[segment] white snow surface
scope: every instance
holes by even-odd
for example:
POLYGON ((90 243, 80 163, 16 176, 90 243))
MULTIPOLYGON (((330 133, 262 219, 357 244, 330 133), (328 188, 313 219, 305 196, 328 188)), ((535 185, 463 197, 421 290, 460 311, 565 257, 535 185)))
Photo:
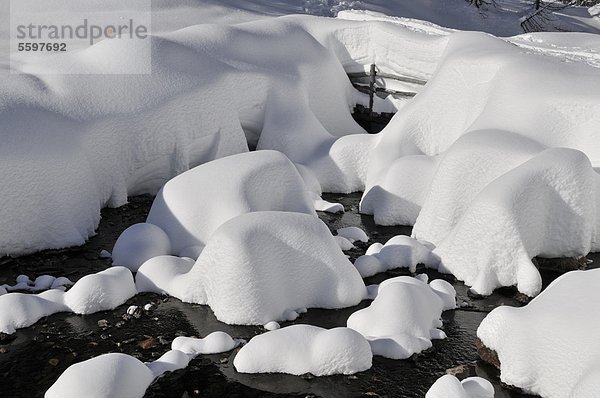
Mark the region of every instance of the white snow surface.
POLYGON ((263 325, 271 321, 295 319, 300 309, 309 308, 341 308, 358 304, 368 294, 359 274, 340 249, 326 225, 315 216, 301 213, 270 211, 246 213, 226 222, 213 233, 204 249, 194 264, 189 260, 168 256, 155 257, 141 266, 136 277, 137 291, 149 291, 168 294, 187 302, 209 305, 219 320, 229 324, 248 324, 263 325))
POLYGON ((447 293, 451 290, 445 286, 447 282, 440 280, 434 285, 429 285, 425 282, 418 279, 406 276, 402 276, 385 280, 379 286, 377 295, 370 306, 354 313, 348 318, 347 326, 361 333, 369 341, 373 354, 395 359, 405 359, 432 346, 431 339, 442 339, 446 337, 445 333, 439 329, 443 325, 440 318, 443 310, 455 308, 455 297, 450 301, 447 293), (443 286, 442 293, 435 289, 443 286))
MULTIPOLYGON (((167 254, 182 255, 183 251, 190 247, 205 246, 209 237, 225 222, 241 214, 256 211, 285 211, 305 213, 316 216, 312 201, 302 178, 294 165, 281 153, 274 151, 257 151, 227 157, 198 166, 168 181, 156 196, 146 222, 155 225, 167 233, 171 243, 171 252, 158 254, 167 254)), ((150 246, 156 239, 150 236, 146 245, 150 246)), ((118 254, 113 251, 113 259, 118 254)))
POLYGON ((233 363, 237 371, 241 373, 287 373, 295 375, 310 373, 316 376, 324 376, 336 374, 351 374, 367 370, 372 366, 372 354, 369 344, 362 335, 351 329, 341 327, 328 330, 310 325, 294 325, 265 333, 254 337, 237 353, 233 363))
POLYGON ((364 243, 368 242, 369 239, 367 235, 363 230, 358 227, 351 226, 349 227, 340 228, 336 231, 338 235, 347 239, 352 243, 359 241, 364 243))
POLYGON ((238 342, 232 339, 227 333, 216 331, 203 338, 196 338, 181 336, 172 341, 172 349, 153 362, 143 363, 131 356, 120 353, 111 353, 102 355, 70 366, 46 392, 45 397, 50 398, 56 397, 65 398, 73 397, 108 398, 112 397, 127 398, 140 398, 144 396, 146 390, 154 380, 169 371, 185 368, 193 358, 201 354, 211 354, 229 351, 237 346, 238 342))
POLYGON ((431 387, 426 394, 424 398, 494 398, 494 386, 487 380, 480 377, 468 377, 461 381, 452 375, 446 374, 438 379, 431 387))
POLYGON ((486 346, 497 352, 501 365, 500 379, 505 383, 519 387, 530 393, 550 398, 565 397, 590 398, 598 395, 598 372, 600 361, 600 342, 597 338, 597 331, 600 326, 600 319, 597 315, 599 310, 600 293, 597 287, 600 282, 600 269, 584 271, 574 271, 564 274, 549 285, 543 292, 524 307, 518 308, 504 306, 494 309, 482 322, 476 334, 486 346))
POLYGON ((126 267, 113 267, 103 271, 85 276, 75 283, 66 293, 59 289, 52 289, 38 294, 8 293, 0 296, 0 332, 11 334, 19 328, 30 326, 43 317, 59 312, 73 312, 79 314, 88 314, 105 310, 112 310, 136 294, 135 286, 132 274, 126 267))
POLYGON ((150 369, 137 359, 129 355, 118 353, 108 353, 70 366, 46 392, 45 398, 78 398, 82 397, 97 398, 117 397, 128 398, 141 398, 154 378, 150 369))
POLYGON ((433 253, 431 249, 421 242, 411 237, 403 235, 398 235, 389 239, 384 245, 378 244, 371 245, 365 254, 356 259, 354 265, 357 269, 363 278, 371 276, 381 272, 396 268, 409 268, 410 272, 415 272, 417 264, 423 264, 429 267, 434 268, 438 266, 440 262, 439 257, 433 253))

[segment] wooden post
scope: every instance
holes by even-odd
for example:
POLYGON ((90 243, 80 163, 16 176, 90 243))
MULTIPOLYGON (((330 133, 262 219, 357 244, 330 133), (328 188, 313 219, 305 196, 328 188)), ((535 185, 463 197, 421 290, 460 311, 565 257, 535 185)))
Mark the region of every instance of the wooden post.
POLYGON ((369 94, 370 98, 369 105, 369 111, 371 115, 373 112, 374 96, 375 92, 376 72, 376 65, 371 63, 370 68, 370 73, 369 94))

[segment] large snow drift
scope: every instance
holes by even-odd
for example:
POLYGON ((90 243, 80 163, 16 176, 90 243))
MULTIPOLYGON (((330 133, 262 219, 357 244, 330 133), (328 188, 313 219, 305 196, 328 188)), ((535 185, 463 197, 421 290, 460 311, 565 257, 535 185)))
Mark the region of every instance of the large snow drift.
POLYGON ((234 365, 237 371, 243 373, 287 373, 297 375, 308 373, 318 376, 324 376, 336 374, 351 374, 370 369, 372 362, 372 354, 368 343, 363 336, 351 329, 345 328, 336 328, 329 330, 309 325, 293 325, 284 328, 268 332, 254 337, 239 351, 234 360, 234 365))
POLYGON ((477 332, 478 336, 485 345, 497 353, 501 364, 501 380, 505 383, 519 387, 530 393, 550 398, 566 397, 589 398, 598 396, 598 370, 600 362, 600 340, 596 337, 600 326, 599 310, 600 294, 598 287, 600 280, 600 270, 569 272, 557 279, 525 307, 519 308, 504 306, 494 309, 482 322, 477 332))
POLYGON ((433 281, 431 285, 412 277, 402 276, 386 280, 379 285, 377 296, 370 306, 354 313, 350 316, 347 322, 348 327, 361 333, 370 343, 373 354, 395 359, 405 359, 432 346, 431 339, 442 339, 446 337, 445 333, 439 329, 442 325, 440 318, 443 310, 455 308, 455 292, 451 285, 442 280, 433 281))
POLYGON ((140 267, 136 279, 138 291, 165 292, 184 301, 210 305, 218 319, 229 324, 250 324, 263 325, 271 321, 294 319, 297 315, 297 311, 306 308, 340 308, 358 304, 366 295, 366 288, 359 274, 340 249, 326 225, 316 217, 308 214, 272 211, 247 213, 230 220, 217 229, 210 238, 195 264, 183 259, 167 256, 150 259, 140 267))

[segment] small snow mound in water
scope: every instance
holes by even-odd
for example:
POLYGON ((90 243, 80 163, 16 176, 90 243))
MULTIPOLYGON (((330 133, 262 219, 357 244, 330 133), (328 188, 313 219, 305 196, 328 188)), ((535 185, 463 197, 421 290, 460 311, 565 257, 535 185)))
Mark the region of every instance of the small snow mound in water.
POLYGON ((355 247, 351 241, 344 237, 337 235, 339 236, 334 236, 334 238, 336 242, 343 252, 344 251, 350 250, 355 247))
POLYGON ((153 257, 171 254, 171 243, 168 235, 158 226, 148 223, 138 223, 129 227, 122 232, 115 244, 112 253, 112 263, 116 266, 125 266, 135 273, 144 262, 153 257))
POLYGON ((369 239, 367 235, 363 230, 359 228, 354 226, 349 227, 341 228, 337 230, 337 234, 347 239, 352 243, 358 241, 366 243, 369 239))
MULTIPOLYGON (((373 354, 395 359, 405 359, 432 346, 431 339, 442 339, 446 337, 443 331, 437 329, 443 325, 440 319, 442 311, 446 309, 455 308, 455 298, 450 303, 450 297, 441 298, 437 291, 426 283, 412 277, 402 276, 386 280, 379 285, 377 296, 369 307, 355 312, 348 318, 347 326, 359 332, 369 340, 373 354)), ((444 287, 444 294, 450 290, 444 287)), ((446 282, 442 282, 439 286, 444 286, 446 282)))
POLYGON ((431 249, 416 239, 403 235, 399 235, 392 238, 384 245, 376 243, 370 246, 365 255, 358 257, 354 264, 357 269, 363 278, 371 276, 381 272, 396 268, 409 268, 410 272, 415 272, 417 264, 423 264, 431 268, 436 268, 440 262, 439 257, 432 253, 431 249))
POLYGON ((182 336, 176 337, 173 341, 171 346, 173 350, 178 350, 192 356, 196 356, 202 354, 214 354, 229 351, 235 348, 239 344, 229 334, 220 331, 216 331, 203 338, 195 338, 182 336))
POLYGON ((9 333, 14 333, 16 329, 32 325, 41 318, 55 313, 71 311, 80 314, 88 314, 105 310, 111 310, 122 304, 136 294, 135 286, 132 274, 126 267, 113 267, 98 273, 89 275, 82 278, 66 293, 59 289, 53 289, 37 294, 9 293, 0 296, 0 332, 9 333))
POLYGON ((597 335, 600 328, 599 306, 600 300, 600 268, 586 271, 572 271, 563 275, 550 284, 544 291, 524 307, 518 308, 504 306, 494 309, 482 322, 477 331, 477 335, 486 347, 496 351, 501 365, 501 379, 504 383, 518 387, 529 393, 546 397, 556 397, 589 398, 598 396, 598 371, 600 363, 600 340, 597 335))
POLYGON ((157 257, 148 261, 141 266, 136 277, 139 291, 165 292, 184 301, 209 305, 219 320, 226 323, 263 325, 270 321, 293 320, 298 316, 297 310, 302 308, 341 308, 356 305, 366 296, 366 288, 359 274, 341 251, 326 225, 314 215, 288 212, 271 211, 246 213, 228 221, 214 232, 194 265, 186 260, 168 256, 157 257))
POLYGON ((154 378, 152 371, 139 360, 129 355, 118 353, 108 353, 70 366, 46 392, 45 398, 79 398, 83 397, 94 398, 118 397, 129 398, 141 398, 154 378))
POLYGON ((492 384, 487 380, 480 377, 470 377, 465 379, 461 382, 454 375, 444 375, 437 380, 426 393, 425 398, 494 398, 495 391, 492 384))
POLYGON ((372 353, 368 343, 363 336, 351 329, 345 328, 336 328, 329 330, 309 325, 293 325, 256 336, 240 349, 234 360, 234 366, 239 373, 287 373, 297 375, 308 373, 318 376, 323 376, 337 374, 352 374, 369 369, 372 364, 372 353))

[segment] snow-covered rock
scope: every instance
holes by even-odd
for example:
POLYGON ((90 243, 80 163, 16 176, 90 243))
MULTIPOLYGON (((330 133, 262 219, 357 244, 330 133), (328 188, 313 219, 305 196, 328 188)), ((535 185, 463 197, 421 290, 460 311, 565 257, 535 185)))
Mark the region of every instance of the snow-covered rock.
POLYGON ((274 151, 257 151, 227 157, 199 166, 180 175, 167 182, 155 199, 147 219, 148 223, 156 225, 164 230, 171 240, 173 254, 179 255, 186 248, 192 246, 204 246, 214 231, 225 222, 241 214, 256 211, 288 211, 316 215, 309 193, 295 166, 281 153, 274 151))
POLYGON ((368 343, 363 336, 351 329, 345 328, 336 328, 329 330, 309 325, 294 325, 272 331, 253 337, 237 354, 234 360, 234 366, 239 373, 287 373, 297 375, 308 373, 318 376, 323 376, 337 374, 351 374, 367 370, 372 366, 372 354, 368 343))
POLYGON ((347 227, 341 228, 336 231, 338 235, 347 239, 352 243, 359 241, 364 243, 368 242, 369 239, 367 235, 363 230, 359 228, 354 226, 347 227))
POLYGON ((415 272, 417 264, 423 264, 428 267, 435 268, 439 265, 440 261, 439 257, 433 253, 431 249, 416 239, 401 234, 390 239, 383 245, 374 244, 370 246, 365 255, 357 258, 354 264, 357 269, 363 278, 371 276, 381 272, 396 268, 409 268, 410 272, 415 272))
POLYGON ((171 346, 173 350, 179 350, 191 356, 196 356, 202 354, 214 354, 229 351, 236 347, 239 344, 229 334, 220 331, 216 331, 203 338, 195 338, 183 336, 179 336, 174 339, 171 346))
POLYGON ((171 254, 171 243, 168 235, 159 227, 150 223, 138 223, 129 227, 123 231, 117 240, 113 248, 112 255, 112 263, 116 266, 124 266, 135 272, 138 270, 139 266, 152 257, 171 254))
POLYGON ((353 249, 355 247, 351 241, 344 237, 337 235, 339 236, 334 236, 334 238, 336 242, 342 251, 345 251, 353 249))
POLYGON ((229 220, 213 233, 195 264, 190 268, 189 261, 168 257, 157 257, 143 264, 137 273, 138 291, 165 292, 184 301, 210 305, 218 319, 229 324, 250 324, 263 325, 271 321, 294 319, 301 308, 341 308, 358 304, 366 295, 366 289, 359 274, 342 252, 325 224, 311 214, 272 211, 247 213, 229 220))
POLYGON ((441 298, 436 291, 426 283, 412 277, 402 276, 385 280, 379 286, 377 296, 370 306, 354 313, 348 318, 347 326, 361 333, 370 342, 373 354, 395 359, 405 359, 432 346, 431 339, 442 339, 446 337, 445 333, 439 329, 442 325, 440 318, 443 310, 452 308, 447 301, 441 298))
POLYGON ((113 397, 132 398, 139 398, 143 397, 147 388, 154 379, 152 371, 139 360, 129 355, 118 353, 109 353, 70 366, 46 392, 45 398, 78 398, 82 397, 99 398, 113 397))
POLYGON ((84 276, 66 293, 60 289, 53 289, 37 294, 9 293, 0 296, 0 332, 9 333, 14 333, 16 329, 30 326, 43 317, 59 312, 66 312, 70 311, 79 314, 88 314, 100 311, 114 309, 136 294, 135 286, 132 274, 126 267, 113 267, 98 273, 84 276))
POLYGON ((504 306, 494 309, 482 322, 476 334, 486 347, 497 352, 501 368, 500 378, 505 383, 516 386, 527 392, 549 398, 567 397, 578 398, 598 396, 598 372, 600 361, 600 340, 596 337, 600 326, 599 310, 600 294, 598 287, 600 280, 600 269, 568 272, 554 281, 525 307, 517 308, 504 306))
POLYGON ((122 304, 136 294, 134 279, 130 271, 124 267, 113 267, 95 274, 87 275, 80 279, 64 296, 64 302, 72 311, 78 314, 88 314, 101 311, 113 309, 122 304))
POLYGON ((495 392, 492 384, 488 381, 480 377, 469 377, 461 381, 458 380, 455 376, 447 374, 439 378, 431 387, 426 394, 424 398, 494 398, 494 394, 495 392))

